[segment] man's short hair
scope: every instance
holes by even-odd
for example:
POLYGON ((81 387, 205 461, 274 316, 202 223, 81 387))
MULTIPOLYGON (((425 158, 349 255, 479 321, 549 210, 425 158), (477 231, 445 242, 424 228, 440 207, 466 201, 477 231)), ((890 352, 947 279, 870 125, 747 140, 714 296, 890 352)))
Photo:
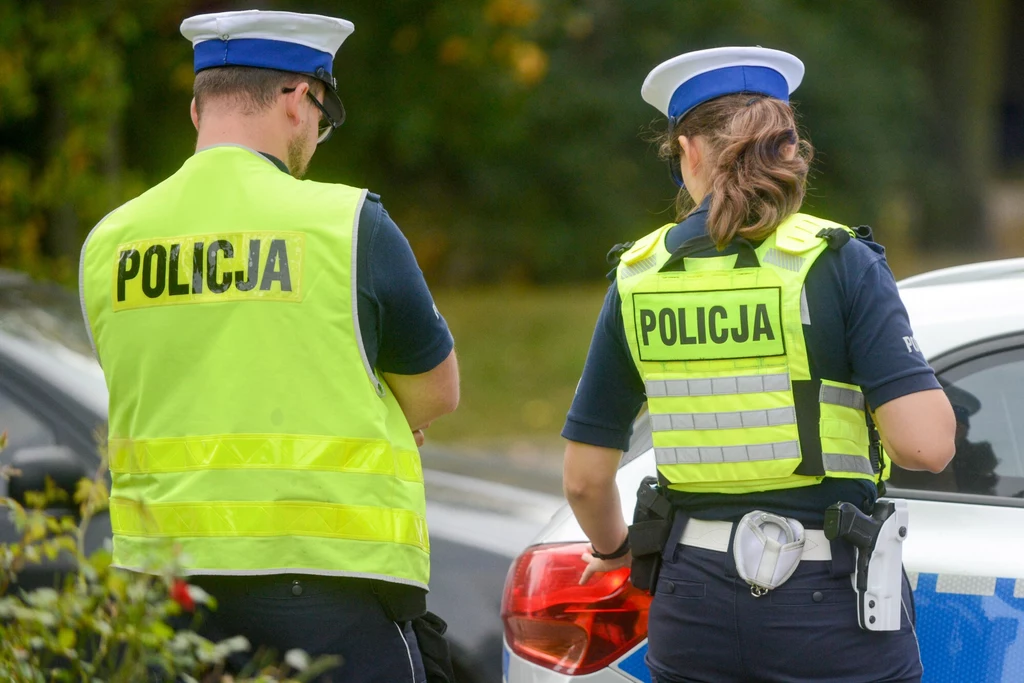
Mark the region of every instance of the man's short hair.
POLYGON ((248 115, 258 114, 272 106, 284 88, 293 87, 302 82, 308 82, 315 95, 319 95, 322 84, 315 78, 295 73, 271 69, 241 66, 226 66, 201 70, 195 77, 193 90, 196 103, 197 113, 201 116, 205 104, 211 100, 230 99, 233 105, 248 115))

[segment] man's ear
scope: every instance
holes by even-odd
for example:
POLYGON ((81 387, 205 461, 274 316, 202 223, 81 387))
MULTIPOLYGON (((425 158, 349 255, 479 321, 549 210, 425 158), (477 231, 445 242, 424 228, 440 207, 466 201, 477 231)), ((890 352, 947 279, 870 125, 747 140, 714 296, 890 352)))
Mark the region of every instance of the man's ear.
POLYGON ((199 116, 196 101, 194 97, 191 102, 190 109, 190 113, 193 124, 198 132, 199 126, 199 116))
POLYGON ((309 84, 303 81, 296 84, 294 91, 283 94, 286 115, 292 124, 297 124, 301 121, 305 111, 304 103, 309 89, 309 84))

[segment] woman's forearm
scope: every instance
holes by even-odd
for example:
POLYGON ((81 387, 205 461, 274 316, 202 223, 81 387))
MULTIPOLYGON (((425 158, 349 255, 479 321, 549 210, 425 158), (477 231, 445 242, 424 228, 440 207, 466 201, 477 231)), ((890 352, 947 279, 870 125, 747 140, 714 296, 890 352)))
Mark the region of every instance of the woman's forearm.
POLYGON ((600 447, 569 441, 565 453, 563 480, 564 493, 581 527, 596 550, 602 553, 611 553, 619 548, 626 536, 627 531, 615 478, 622 453, 616 449, 600 447))

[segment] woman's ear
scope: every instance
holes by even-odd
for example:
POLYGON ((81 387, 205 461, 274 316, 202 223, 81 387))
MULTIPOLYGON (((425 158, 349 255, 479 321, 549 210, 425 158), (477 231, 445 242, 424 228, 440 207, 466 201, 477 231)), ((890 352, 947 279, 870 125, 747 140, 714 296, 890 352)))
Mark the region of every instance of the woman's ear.
POLYGON ((681 151, 681 162, 685 170, 692 176, 696 175, 698 169, 702 160, 702 150, 696 138, 680 135, 678 139, 681 151))

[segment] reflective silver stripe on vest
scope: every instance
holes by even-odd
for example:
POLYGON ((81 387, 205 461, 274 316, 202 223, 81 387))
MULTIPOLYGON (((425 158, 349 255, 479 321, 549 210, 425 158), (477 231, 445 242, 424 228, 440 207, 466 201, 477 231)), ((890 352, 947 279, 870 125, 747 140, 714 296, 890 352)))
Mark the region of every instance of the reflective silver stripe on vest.
POLYGON ((796 458, 800 457, 798 441, 789 441, 767 444, 740 446, 655 448, 656 462, 660 465, 689 464, 730 463, 796 458))
POLYGON ((869 458, 861 456, 844 454, 824 453, 822 455, 823 466, 827 472, 842 472, 855 473, 873 476, 875 473, 872 468, 869 458))
POLYGON ((747 394, 786 391, 790 389, 789 373, 769 375, 754 375, 700 379, 680 380, 648 380, 645 385, 648 398, 661 397, 680 397, 747 394))
POLYGON ((624 266, 620 272, 620 276, 624 278, 629 278, 644 272, 656 266, 657 260, 655 256, 650 256, 632 264, 624 266))
POLYGON ((862 411, 865 409, 865 399, 861 391, 857 390, 837 387, 822 384, 819 394, 819 399, 820 403, 836 405, 852 408, 862 411))
POLYGON ((652 414, 652 427, 655 432, 699 430, 714 430, 765 427, 796 424, 796 412, 794 406, 776 409, 709 413, 690 413, 652 414))
POLYGON ((800 272, 805 262, 805 258, 795 255, 786 253, 774 248, 769 248, 763 257, 763 261, 781 268, 794 272, 800 272))

